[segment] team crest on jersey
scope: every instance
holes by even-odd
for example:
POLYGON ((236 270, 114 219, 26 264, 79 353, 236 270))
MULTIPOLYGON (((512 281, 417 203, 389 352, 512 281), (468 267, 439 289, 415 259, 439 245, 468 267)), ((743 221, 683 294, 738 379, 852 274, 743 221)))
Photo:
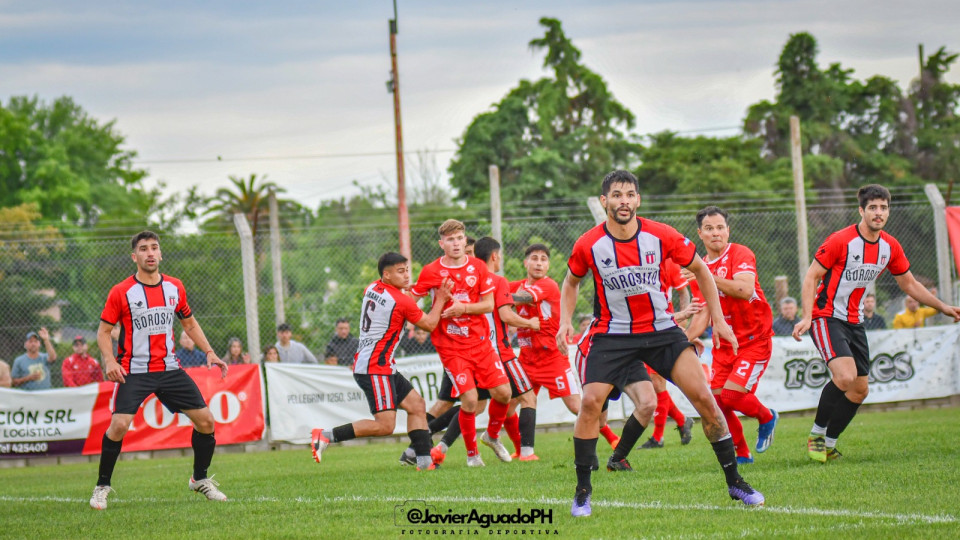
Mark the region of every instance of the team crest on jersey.
POLYGON ((882 266, 884 265, 887 259, 887 257, 886 255, 882 255, 879 260, 879 265, 882 266))
POLYGON ((449 274, 448 270, 444 269, 443 269, 439 272, 442 277, 446 277, 450 275, 449 274))
POLYGON ((466 282, 469 287, 472 287, 476 285, 477 281, 477 277, 472 275, 466 277, 466 282))
POLYGON ((725 267, 720 267, 717 272, 717 276, 721 278, 725 278, 727 274, 727 268, 725 267))
POLYGON ((456 378, 457 384, 462 386, 466 384, 467 382, 467 378, 466 374, 462 373, 461 373, 456 376, 456 378))
POLYGON ((175 306, 176 304, 176 297, 174 296, 169 296, 168 299, 168 304, 171 306, 175 306))
POLYGON ((653 251, 649 251, 645 252, 645 259, 646 263, 651 264, 655 263, 655 252, 653 251))

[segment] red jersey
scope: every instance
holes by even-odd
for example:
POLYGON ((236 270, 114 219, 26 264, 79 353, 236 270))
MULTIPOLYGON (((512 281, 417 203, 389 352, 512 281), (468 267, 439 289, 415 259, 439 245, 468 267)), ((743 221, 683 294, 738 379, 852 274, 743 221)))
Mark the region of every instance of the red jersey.
POLYGON ((672 290, 680 290, 688 286, 688 281, 682 275, 680 266, 671 259, 667 259, 664 264, 663 280, 668 287, 666 292, 670 311, 673 312, 672 295, 672 290))
POLYGON ((353 373, 384 375, 396 373, 394 354, 403 334, 406 320, 416 324, 425 315, 413 300, 394 287, 377 280, 367 287, 364 293, 361 310, 359 342, 353 365, 353 373))
POLYGON ((173 325, 174 316, 180 319, 191 318, 192 313, 188 305, 185 290, 181 280, 162 274, 160 282, 155 285, 145 285, 132 276, 111 288, 100 320, 112 325, 120 324, 120 332, 117 349, 117 360, 128 374, 176 370, 182 368, 175 356, 173 325))
POLYGON ((63 361, 62 368, 62 376, 64 387, 72 387, 84 385, 95 382, 103 382, 104 380, 102 369, 96 359, 86 354, 72 354, 63 361))
POLYGON ((538 318, 540 323, 540 331, 522 328, 518 328, 518 340, 520 347, 520 361, 525 366, 534 366, 540 364, 560 364, 565 369, 569 368, 569 361, 567 355, 558 350, 555 336, 559 331, 560 293, 558 284, 551 277, 544 277, 529 285, 525 279, 511 283, 511 291, 525 290, 533 296, 533 302, 529 304, 519 304, 516 311, 524 318, 538 318))
POLYGON ((902 275, 909 271, 910 265, 898 241, 882 230, 877 242, 869 242, 861 236, 857 225, 852 225, 831 234, 817 250, 815 260, 827 270, 818 286, 812 318, 833 317, 854 324, 863 323, 862 300, 866 292, 866 287, 888 268, 893 275, 902 275))
MULTIPOLYGON (((453 299, 465 304, 481 302, 482 296, 495 290, 495 285, 484 262, 474 257, 469 257, 460 267, 449 267, 441 263, 442 257, 427 265, 421 270, 416 283, 410 290, 417 297, 425 296, 442 284, 445 278, 453 281, 453 299)), ((431 335, 432 342, 437 350, 442 353, 444 349, 460 353, 482 346, 482 342, 489 338, 489 328, 486 317, 482 314, 466 315, 450 319, 442 319, 431 335)), ((452 305, 452 299, 444 308, 452 305)))
POLYGON ((509 284, 505 278, 490 272, 490 276, 495 284, 494 297, 494 311, 485 315, 491 330, 490 335, 490 339, 497 351, 499 359, 503 362, 516 358, 515 354, 511 346, 507 326, 500 317, 498 309, 502 306, 512 306, 514 303, 511 293, 509 284))
MULTIPOLYGON (((755 292, 750 299, 740 299, 728 296, 718 289, 719 300, 725 321, 732 328, 740 347, 745 347, 752 342, 773 337, 772 324, 772 310, 766 299, 757 276, 755 253, 743 245, 730 242, 716 260, 704 260, 711 273, 721 278, 732 279, 739 274, 749 274, 753 276, 755 292)), ((722 343, 718 336, 714 335, 714 347, 718 348, 731 345, 722 343)))
POLYGON ((666 260, 671 259, 682 266, 690 265, 696 255, 694 244, 670 226, 637 216, 639 228, 635 237, 625 240, 618 240, 608 233, 605 224, 598 225, 581 236, 574 245, 568 264, 570 273, 581 278, 592 269, 596 293, 594 313, 597 332, 614 334, 647 333, 677 327, 666 293, 669 287, 664 278, 666 260))

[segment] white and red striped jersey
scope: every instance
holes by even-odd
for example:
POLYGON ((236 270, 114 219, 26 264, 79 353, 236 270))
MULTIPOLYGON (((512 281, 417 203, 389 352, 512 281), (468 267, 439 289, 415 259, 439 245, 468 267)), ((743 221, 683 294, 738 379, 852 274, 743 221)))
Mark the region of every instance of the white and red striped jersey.
POLYGON ((405 321, 416 323, 425 315, 412 299, 403 294, 399 289, 377 280, 366 288, 362 301, 359 343, 353 367, 354 374, 391 374, 396 372, 394 354, 403 334, 405 321))
POLYGON ((184 319, 192 316, 182 281, 162 273, 160 282, 155 285, 145 285, 132 276, 114 286, 110 292, 100 318, 108 324, 115 325, 120 324, 120 334, 118 340, 117 362, 130 374, 176 370, 181 368, 175 354, 173 325, 174 317, 184 319))
POLYGON ((852 324, 862 324, 862 300, 866 293, 866 287, 888 268, 893 275, 901 275, 909 271, 910 265, 898 241, 882 230, 877 242, 869 242, 861 236, 857 225, 851 225, 830 235, 815 253, 815 260, 827 270, 817 290, 812 318, 834 317, 852 324))
POLYGON ((596 333, 624 334, 654 332, 676 327, 667 293, 669 287, 664 277, 666 261, 671 259, 682 266, 688 266, 696 255, 695 245, 671 226, 637 216, 638 230, 634 237, 626 240, 617 240, 607 231, 606 224, 601 224, 588 231, 577 240, 568 262, 568 268, 573 275, 582 277, 592 269, 596 289, 594 313, 596 333))

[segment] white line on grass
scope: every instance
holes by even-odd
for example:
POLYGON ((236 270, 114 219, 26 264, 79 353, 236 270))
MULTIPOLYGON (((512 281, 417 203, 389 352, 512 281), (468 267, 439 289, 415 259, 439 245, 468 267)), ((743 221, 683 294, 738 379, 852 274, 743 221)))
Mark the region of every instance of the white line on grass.
MULTIPOLYGON (((761 511, 790 515, 821 516, 885 520, 891 520, 901 523, 917 522, 930 523, 956 523, 960 521, 957 517, 949 514, 910 514, 784 506, 766 506, 755 509, 747 508, 741 505, 677 504, 657 502, 641 502, 606 500, 593 500, 593 506, 598 507, 659 510, 698 511, 761 511)), ((486 503, 528 505, 567 505, 571 503, 568 499, 546 498, 533 499, 492 497, 374 497, 357 495, 355 496, 278 498, 274 497, 230 498, 230 502, 265 502, 313 504, 324 504, 344 502, 365 502, 398 503, 410 500, 424 501, 428 503, 486 503)), ((0 495, 0 502, 42 502, 87 503, 87 499, 79 498, 48 496, 35 496, 21 497, 0 495)), ((114 502, 141 503, 181 503, 184 499, 161 499, 146 497, 121 497, 117 496, 114 502)))

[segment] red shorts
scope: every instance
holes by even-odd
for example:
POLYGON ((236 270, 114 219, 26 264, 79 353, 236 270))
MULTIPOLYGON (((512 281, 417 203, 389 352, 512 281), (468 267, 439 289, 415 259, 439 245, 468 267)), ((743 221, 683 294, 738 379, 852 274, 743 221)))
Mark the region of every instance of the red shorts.
POLYGON ((535 394, 539 393, 540 388, 548 389, 550 399, 560 398, 581 393, 577 377, 569 362, 568 358, 558 353, 531 361, 530 355, 521 350, 520 361, 532 385, 535 394))
POLYGON ((443 352, 439 354, 445 370, 453 386, 452 397, 457 398, 463 393, 475 388, 491 389, 504 384, 509 385, 509 379, 498 356, 492 347, 486 346, 478 350, 453 353, 443 352))
POLYGON ((767 339, 744 348, 740 348, 736 356, 732 355, 728 345, 718 350, 714 349, 712 367, 713 375, 710 384, 712 389, 722 388, 728 380, 745 388, 751 393, 755 392, 758 381, 765 371, 772 354, 772 339, 767 339))

